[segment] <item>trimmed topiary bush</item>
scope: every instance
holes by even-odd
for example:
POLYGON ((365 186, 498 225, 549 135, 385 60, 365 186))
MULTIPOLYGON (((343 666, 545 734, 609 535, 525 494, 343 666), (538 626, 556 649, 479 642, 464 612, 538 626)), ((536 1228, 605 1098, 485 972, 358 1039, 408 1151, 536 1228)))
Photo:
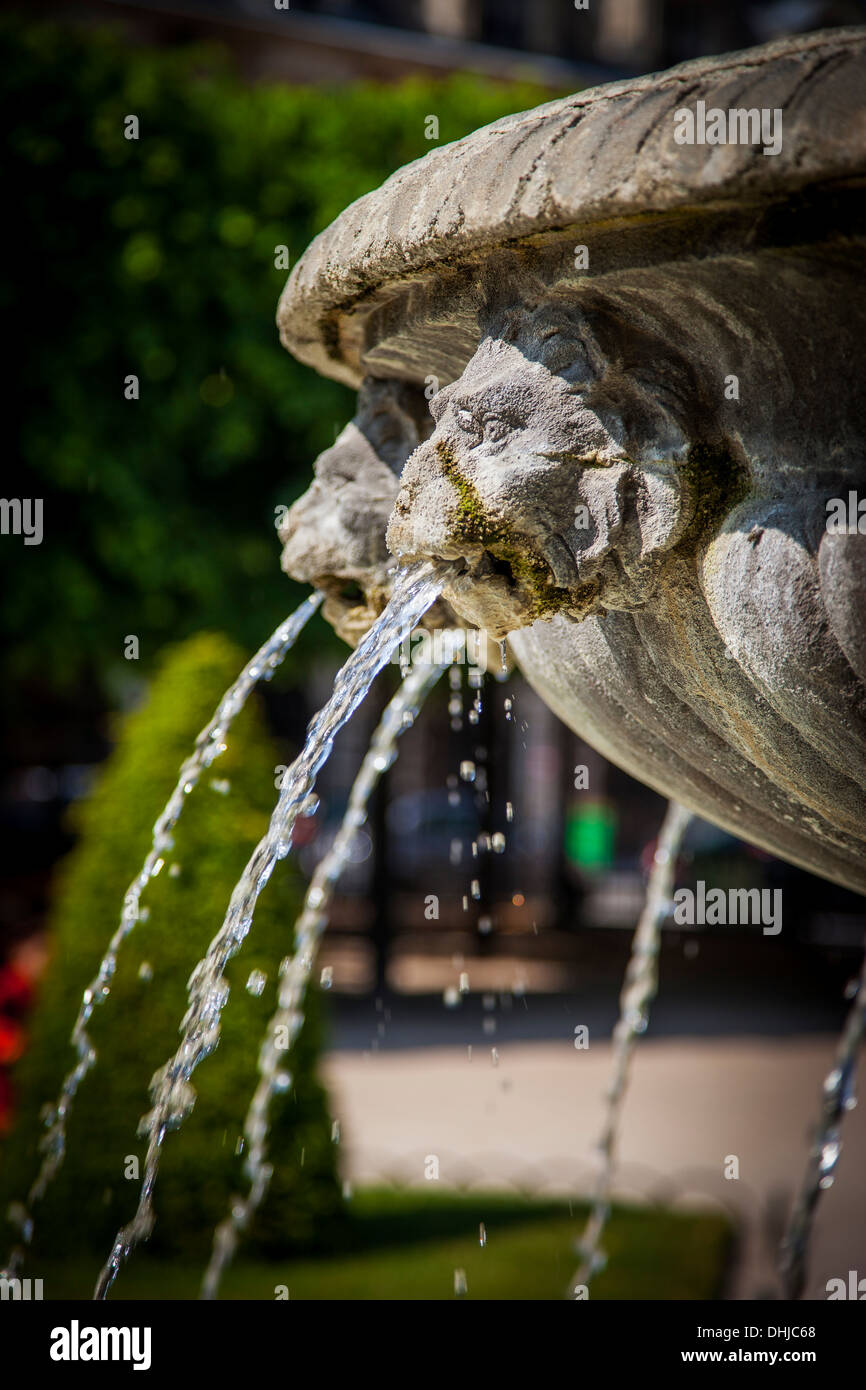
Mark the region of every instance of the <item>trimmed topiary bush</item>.
MULTIPOLYGON (((132 1215, 140 1183, 124 1175, 143 1163, 145 1143, 136 1136, 138 1120, 148 1107, 149 1079, 177 1045, 189 974, 221 922, 234 884, 265 827, 275 799, 275 769, 282 759, 266 734, 253 697, 229 735, 227 751, 204 774, 175 830, 175 853, 143 895, 150 917, 138 924, 122 949, 110 998, 93 1013, 90 1030, 100 1057, 96 1067, 83 1082, 70 1120, 66 1162, 37 1212, 33 1268, 38 1275, 38 1256, 87 1249, 106 1255, 115 1229, 132 1215)), ((224 636, 204 633, 166 651, 145 705, 127 718, 94 793, 75 809, 79 843, 60 868, 53 917, 54 953, 32 1021, 30 1045, 16 1076, 21 1108, 0 1175, 3 1205, 24 1194, 35 1172, 39 1109, 53 1097, 75 1057, 67 1039, 82 995, 117 924, 124 893, 148 851, 151 827, 177 777, 179 766, 245 658, 224 636)), ((277 964, 289 952, 302 889, 297 871, 288 863, 280 865, 260 898, 251 935, 226 972, 231 988, 218 1050, 195 1072, 196 1108, 181 1129, 167 1138, 156 1196, 155 1248, 203 1255, 233 1192, 246 1190, 237 1143, 255 1080, 258 1045, 276 1002, 277 964), (259 996, 245 989, 253 969, 267 973, 267 985, 259 996)), ((295 1086, 273 1100, 271 1147, 275 1175, 252 1242, 261 1252, 273 1254, 327 1244, 339 1225, 342 1208, 325 1094, 313 1074, 320 1041, 319 996, 312 990, 307 1021, 288 1064, 295 1086)))

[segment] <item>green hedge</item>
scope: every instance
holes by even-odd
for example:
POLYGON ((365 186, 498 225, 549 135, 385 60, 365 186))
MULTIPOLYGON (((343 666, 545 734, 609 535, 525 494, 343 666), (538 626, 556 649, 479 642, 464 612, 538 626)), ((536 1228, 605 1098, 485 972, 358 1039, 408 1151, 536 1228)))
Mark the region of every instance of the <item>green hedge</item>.
POLYGON ((0 21, 0 88, 3 106, 5 218, 17 244, 0 298, 8 316, 7 408, 23 414, 20 455, 4 481, 5 495, 44 498, 44 541, 24 549, 21 539, 2 538, 0 577, 4 592, 0 627, 11 675, 61 684, 121 663, 125 635, 139 635, 143 671, 164 642, 213 626, 252 649, 299 600, 280 570, 273 509, 296 498, 308 484, 313 460, 353 414, 353 394, 296 363, 279 346, 273 315, 287 272, 274 266, 275 246, 288 245, 291 261, 351 201, 432 147, 424 135, 425 116, 437 114, 443 144, 507 112, 536 104, 545 94, 530 86, 505 87, 467 78, 389 86, 346 84, 334 89, 242 85, 216 50, 129 48, 109 33, 7 17, 0 21), (124 400, 124 378, 140 376, 140 400, 124 400), (132 113, 139 119, 139 140, 124 139, 124 119, 132 113))
MULTIPOLYGON (((143 1157, 145 1144, 135 1136, 152 1074, 176 1048, 189 974, 221 923, 233 886, 264 829, 276 795, 274 769, 282 759, 264 732, 258 710, 250 704, 234 725, 227 750, 204 775, 176 827, 175 877, 166 866, 145 892, 149 918, 136 927, 124 946, 109 1000, 93 1012, 91 1031, 100 1059, 80 1090, 70 1123, 67 1161, 37 1212, 36 1275, 39 1255, 84 1249, 107 1253, 114 1231, 133 1211, 140 1185, 123 1177, 127 1155, 143 1157), (211 780, 230 782, 230 791, 211 788, 211 780), (153 969, 150 982, 140 976, 142 964, 153 969)), ((67 1039, 83 992, 116 925, 124 893, 150 846, 150 827, 165 801, 195 736, 244 662, 242 654, 224 636, 205 634, 170 649, 161 662, 146 705, 128 717, 93 794, 78 806, 79 842, 62 866, 52 924, 54 952, 33 1019, 30 1046, 16 1077, 22 1108, 2 1169, 2 1208, 26 1189, 34 1173, 39 1108, 56 1094, 62 1076, 75 1057, 67 1039)), ((291 948, 292 926, 301 901, 301 881, 289 862, 280 865, 259 901, 252 933, 226 972, 231 988, 219 1047, 192 1078, 199 1097, 190 1119, 167 1139, 156 1199, 155 1247, 203 1254, 215 1223, 225 1215, 230 1193, 245 1190, 236 1146, 255 1079, 259 1043, 276 1001, 276 966, 291 948), (253 968, 267 972, 267 987, 258 998, 244 988, 253 968)), ((327 1243, 339 1227, 342 1205, 325 1096, 313 1073, 320 1042, 320 996, 313 990, 309 1017, 293 1053, 294 1090, 274 1101, 272 1147, 275 1175, 256 1235, 258 1248, 273 1254, 327 1243)))

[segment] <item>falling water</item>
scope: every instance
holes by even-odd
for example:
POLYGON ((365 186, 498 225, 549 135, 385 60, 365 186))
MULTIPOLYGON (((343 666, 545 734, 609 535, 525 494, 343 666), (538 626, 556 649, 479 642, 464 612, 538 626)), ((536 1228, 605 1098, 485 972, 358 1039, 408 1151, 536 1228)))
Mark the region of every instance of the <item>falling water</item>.
POLYGON ((670 800, 662 825, 647 886, 646 900, 634 936, 620 1000, 620 1013, 613 1035, 614 1066, 606 1097, 607 1107, 605 1121, 598 1147, 602 1164, 595 1184, 592 1209, 577 1250, 581 1264, 570 1286, 587 1285, 594 1274, 604 1267, 606 1260, 599 1244, 610 1210, 610 1195, 615 1159, 615 1148, 623 1101, 629 1077, 630 1063, 637 1037, 646 1030, 650 1005, 658 988, 658 956, 662 926, 671 909, 671 898, 677 857, 691 814, 676 802, 670 800))
POLYGON ((103 1003, 110 991, 120 948, 141 918, 140 899, 150 880, 158 875, 174 843, 172 834, 187 800, 204 772, 226 748, 225 738, 231 725, 260 679, 270 679, 323 599, 322 593, 313 593, 284 621, 258 650, 222 698, 210 722, 199 732, 193 751, 182 766, 175 788, 153 828, 150 852, 126 892, 118 927, 111 939, 96 976, 86 987, 70 1039, 77 1054, 77 1063, 65 1077, 57 1100, 50 1110, 39 1149, 46 1155, 24 1204, 14 1206, 10 1214, 18 1227, 21 1242, 11 1253, 4 1274, 13 1278, 23 1261, 26 1246, 31 1244, 34 1226, 33 1207, 40 1201, 62 1165, 65 1153, 69 1117, 78 1088, 98 1058, 87 1028, 94 1006, 103 1003))
POLYGON ((309 804, 318 771, 330 754, 335 736, 361 702, 408 626, 410 631, 440 593, 449 572, 446 566, 425 565, 397 573, 390 602, 339 672, 330 699, 310 725, 304 748, 284 777, 282 789, 267 832, 255 850, 233 892, 224 922, 190 977, 188 988, 189 1007, 182 1021, 182 1037, 178 1050, 151 1079, 152 1109, 142 1119, 139 1132, 149 1140, 138 1206, 131 1222, 118 1232, 111 1252, 98 1278, 94 1298, 106 1298, 121 1266, 136 1245, 151 1234, 154 1222, 153 1196, 162 1145, 169 1129, 177 1128, 192 1110, 196 1096, 189 1079, 198 1065, 219 1043, 221 1014, 230 992, 223 972, 251 928, 256 901, 278 861, 289 853, 295 819, 309 804))
POLYGON ((277 1008, 266 1029, 259 1056, 259 1080, 245 1120, 244 1131, 249 1147, 244 1169, 251 1185, 246 1197, 234 1199, 228 1217, 216 1228, 211 1258, 202 1285, 202 1298, 215 1299, 223 1273, 233 1258, 242 1232, 248 1228, 267 1191, 272 1169, 266 1158, 270 1103, 275 1092, 286 1091, 292 1080, 285 1068, 286 1056, 302 1026, 304 999, 335 888, 348 860, 357 831, 365 823, 369 800, 382 774, 390 767, 397 755, 397 740, 416 717, 427 696, 445 668, 445 663, 416 665, 407 676, 385 710, 351 790, 346 812, 332 847, 317 866, 308 888, 303 907, 294 929, 294 953, 283 962, 277 1008))
POLYGON ((780 1253, 780 1272, 784 1297, 792 1300, 800 1297, 805 1287, 809 1246, 814 1215, 821 1193, 832 1185, 836 1166, 841 1152, 841 1125, 845 1112, 855 1106, 854 1085, 858 1052, 866 1031, 866 955, 860 975, 854 986, 853 1004, 843 1028, 833 1067, 824 1081, 820 1116, 811 1148, 803 1183, 782 1242, 780 1253))

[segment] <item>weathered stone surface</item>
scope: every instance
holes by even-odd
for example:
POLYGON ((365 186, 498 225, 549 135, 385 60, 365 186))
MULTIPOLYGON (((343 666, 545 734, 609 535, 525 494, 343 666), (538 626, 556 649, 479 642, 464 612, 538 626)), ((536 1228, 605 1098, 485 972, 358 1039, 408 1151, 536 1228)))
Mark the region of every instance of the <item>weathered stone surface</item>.
POLYGON ((745 838, 851 887, 866 890, 866 534, 827 532, 828 502, 866 494, 866 384, 858 362, 865 331, 863 196, 866 173, 866 33, 834 30, 587 93, 495 125, 408 168, 343 214, 297 265, 280 304, 284 339, 299 356, 342 379, 391 378, 362 392, 361 418, 373 399, 425 404, 420 384, 437 376, 430 426, 421 425, 397 486, 388 469, 409 455, 411 437, 386 461, 370 427, 338 442, 355 472, 323 455, 313 489, 295 508, 284 563, 291 572, 332 589, 349 575, 367 596, 344 629, 352 641, 381 605, 389 585, 381 528, 393 499, 387 545, 403 564, 432 555, 458 562, 459 575, 443 594, 457 619, 508 639, 526 676, 563 720, 630 773, 745 838), (673 113, 700 100, 713 107, 770 107, 783 113, 782 152, 768 157, 754 147, 676 145, 673 113), (574 245, 587 246, 589 271, 578 268, 574 245))
POLYGON ((280 302, 278 320, 284 346, 322 373, 357 387, 365 374, 421 381, 431 373, 445 382, 459 374, 477 344, 467 300, 467 272, 510 244, 541 246, 563 237, 583 243, 590 231, 595 242, 592 273, 597 273, 603 238, 605 263, 633 260, 634 250, 599 236, 623 222, 659 231, 669 251, 673 248, 679 217, 700 208, 711 215, 710 237, 718 245, 728 214, 740 219, 800 190, 862 178, 866 114, 863 94, 865 30, 851 29, 811 34, 735 54, 686 63, 658 75, 606 85, 501 120, 400 169, 378 189, 352 203, 311 245, 293 269, 280 302), (700 100, 721 107, 783 109, 784 135, 781 154, 767 157, 751 145, 679 145, 673 140, 674 112, 700 100))

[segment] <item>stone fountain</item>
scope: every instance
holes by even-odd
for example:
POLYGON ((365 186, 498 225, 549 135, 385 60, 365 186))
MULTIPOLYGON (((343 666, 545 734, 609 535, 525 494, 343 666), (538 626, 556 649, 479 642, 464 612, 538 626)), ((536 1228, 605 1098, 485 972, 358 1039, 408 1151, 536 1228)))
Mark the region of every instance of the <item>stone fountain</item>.
POLYGON ((866 892, 866 384, 859 360, 865 338, 866 28, 811 34, 576 95, 506 119, 428 154, 346 209, 297 262, 279 304, 281 340, 298 359, 359 391, 356 418, 315 464, 315 480, 282 524, 283 568, 325 592, 325 615, 353 645, 386 603, 392 566, 435 556, 458 563, 434 616, 504 637, 527 680, 568 726, 633 776, 742 838, 850 888, 866 892))
MULTIPOLYGON (((169 852, 185 799, 224 747, 229 726, 258 680, 272 674, 318 604, 354 650, 281 786, 278 804, 233 893, 222 924, 190 978, 180 1046, 151 1081, 151 1106, 138 1132, 149 1140, 137 1211, 118 1233, 95 1290, 106 1298, 121 1267, 154 1226, 153 1196, 164 1139, 193 1109, 192 1074, 216 1047, 229 990, 223 971, 251 930, 257 897, 291 847, 295 819, 313 809, 315 780, 337 734, 413 625, 468 626, 508 645, 528 680, 564 721, 617 764, 672 798, 621 998, 602 1172, 580 1258, 589 1278, 598 1263, 628 1060, 655 990, 658 934, 668 909, 677 847, 690 810, 836 882, 866 892, 866 388, 857 357, 866 329, 862 266, 866 169, 866 30, 839 30, 783 42, 566 99, 498 123, 407 167, 344 212, 297 263, 279 305, 283 341, 301 360, 359 389, 357 415, 315 465, 315 481, 282 523, 284 569, 317 589, 258 651, 226 694, 184 765, 72 1031, 76 1060, 47 1116, 41 1169, 13 1219, 20 1237, 3 1274, 15 1280, 33 1234, 33 1211, 64 1160, 70 1106, 97 1056, 87 1029, 94 1006, 109 994, 120 948, 142 917, 139 898, 169 852)), ((297 1034, 326 906, 374 784, 448 658, 411 673, 391 701, 358 778, 336 846, 310 886, 259 1060, 260 1080, 246 1117, 248 1191, 217 1230, 204 1293, 215 1296, 221 1274, 269 1185, 268 1110, 274 1093, 292 1084, 274 1027, 297 1034)), ((813 1210, 836 1165, 866 1017, 865 965, 823 1099, 805 1179, 783 1244, 782 1279, 790 1297, 801 1292, 813 1210)))

